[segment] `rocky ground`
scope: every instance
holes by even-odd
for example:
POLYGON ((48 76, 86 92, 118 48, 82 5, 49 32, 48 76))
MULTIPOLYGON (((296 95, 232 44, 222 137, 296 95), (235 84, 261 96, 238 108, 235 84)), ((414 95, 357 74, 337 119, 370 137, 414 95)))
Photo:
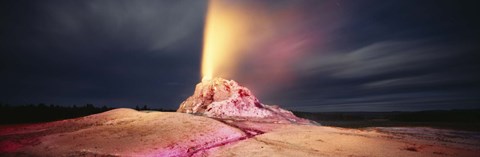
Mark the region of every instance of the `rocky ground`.
POLYGON ((183 113, 169 112, 141 112, 129 109, 118 109, 81 118, 46 123, 14 126, 4 126, 0 128, 0 150, 1 156, 92 156, 96 155, 107 156, 478 156, 480 152, 480 142, 478 134, 471 132, 463 132, 425 128, 382 128, 348 129, 311 125, 266 123, 243 121, 226 121, 183 113))
POLYGON ((0 127, 0 155, 5 156, 270 156, 370 156, 478 156, 480 152, 480 138, 478 133, 442 130, 427 128, 380 128, 348 129, 322 126, 312 121, 297 117, 291 112, 276 106, 262 104, 248 89, 231 80, 217 78, 210 80, 205 80, 197 85, 194 94, 182 103, 176 112, 141 112, 130 109, 117 109, 86 117, 46 123, 0 127))

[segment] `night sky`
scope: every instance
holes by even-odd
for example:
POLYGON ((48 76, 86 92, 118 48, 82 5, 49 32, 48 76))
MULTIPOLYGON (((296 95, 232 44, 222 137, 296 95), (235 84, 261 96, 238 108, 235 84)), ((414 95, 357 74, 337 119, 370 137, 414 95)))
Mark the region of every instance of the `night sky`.
MULTIPOLYGON (((271 25, 256 31, 274 30, 276 35, 262 40, 261 44, 249 46, 247 55, 237 58, 241 64, 236 75, 231 78, 248 87, 266 104, 276 104, 291 110, 310 111, 414 111, 419 110, 480 108, 480 11, 478 1, 452 1, 433 0, 411 1, 387 0, 346 0, 328 1, 314 0, 292 1, 280 0, 248 1, 232 1, 232 5, 242 5, 246 8, 245 12, 254 12, 259 15, 250 17, 271 19, 271 25)), ((181 102, 193 93, 195 86, 201 79, 200 73, 203 33, 208 2, 200 0, 125 1, 103 0, 94 1, 86 0, 47 0, 37 1, 8 0, 0 2, 0 103, 14 105, 35 103, 57 104, 65 106, 91 104, 115 107, 134 107, 142 104, 154 108, 176 109, 181 102)), ((250 35, 253 42, 260 38, 255 31, 250 35)))

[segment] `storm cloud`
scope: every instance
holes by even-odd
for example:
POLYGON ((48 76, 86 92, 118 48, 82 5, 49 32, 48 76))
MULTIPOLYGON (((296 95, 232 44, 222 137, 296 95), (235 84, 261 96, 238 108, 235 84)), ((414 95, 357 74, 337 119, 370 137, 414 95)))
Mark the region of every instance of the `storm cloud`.
MULTIPOLYGON (((480 39, 480 23, 477 17, 479 13, 476 2, 430 1, 399 1, 381 0, 359 1, 323 1, 313 0, 291 1, 232 1, 232 5, 240 3, 260 15, 250 17, 266 19, 272 24, 257 31, 273 31, 272 35, 248 49, 238 72, 233 79, 253 90, 263 103, 276 104, 289 109, 305 111, 377 111, 476 108, 480 102, 480 81, 478 55, 480 39)), ((200 65, 207 0, 166 0, 158 1, 140 0, 132 1, 88 0, 84 1, 62 0, 30 1, 13 0, 0 2, 0 104, 18 104, 41 103, 65 105, 80 105, 89 103, 117 107, 133 107, 137 105, 148 105, 154 108, 176 109, 183 100, 193 93, 196 84, 200 79, 200 65)), ((254 31, 251 36, 252 40, 258 40, 254 34, 262 34, 254 31)))
POLYGON ((2 51, 1 58, 2 62, 1 101, 5 103, 48 103, 69 105, 90 103, 114 106, 131 106, 147 104, 153 106, 165 105, 172 108, 188 94, 198 79, 198 70, 206 1, 190 1, 50 1, 34 2, 20 1, 4 2, 3 8, 2 31, 2 51))
POLYGON ((389 109, 394 110, 444 109, 453 106, 457 108, 469 108, 479 103, 478 96, 475 92, 480 77, 475 73, 465 72, 469 70, 478 69, 475 59, 469 59, 465 56, 475 56, 476 50, 472 45, 461 43, 455 46, 442 44, 426 40, 420 41, 389 41, 372 44, 350 52, 342 52, 324 53, 315 57, 311 57, 297 66, 303 75, 303 85, 299 85, 292 90, 300 93, 291 93, 287 91, 285 95, 302 95, 302 99, 298 99, 291 102, 294 108, 333 110, 341 109, 346 110, 363 110, 368 111, 389 109), (307 87, 318 89, 309 91, 300 90, 307 87))

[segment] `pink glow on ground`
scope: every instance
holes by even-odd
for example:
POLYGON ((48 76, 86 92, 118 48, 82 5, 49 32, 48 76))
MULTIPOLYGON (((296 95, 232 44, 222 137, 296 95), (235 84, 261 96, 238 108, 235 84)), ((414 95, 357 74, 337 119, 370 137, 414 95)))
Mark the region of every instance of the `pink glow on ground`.
POLYGON ((23 147, 23 145, 19 143, 11 141, 3 141, 1 142, 0 143, 0 152, 6 152, 8 153, 17 151, 19 148, 23 147))
POLYGON ((26 146, 38 144, 40 141, 36 138, 23 138, 25 139, 20 139, 8 141, 1 141, 0 144, 0 152, 14 152, 21 148, 26 146))

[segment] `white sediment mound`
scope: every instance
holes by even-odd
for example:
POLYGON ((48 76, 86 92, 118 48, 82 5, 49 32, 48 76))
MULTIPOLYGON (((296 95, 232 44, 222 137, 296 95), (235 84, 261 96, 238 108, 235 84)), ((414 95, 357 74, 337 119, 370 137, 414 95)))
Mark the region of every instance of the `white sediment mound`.
POLYGON ((196 85, 195 93, 182 103, 177 111, 177 112, 181 112, 201 115, 209 117, 221 119, 243 120, 267 122, 282 123, 295 123, 308 124, 313 123, 308 120, 296 117, 292 112, 283 109, 277 106, 266 105, 259 102, 259 100, 254 96, 250 90, 245 87, 238 85, 238 83, 232 80, 228 80, 220 78, 216 78, 211 80, 205 80, 196 85))

